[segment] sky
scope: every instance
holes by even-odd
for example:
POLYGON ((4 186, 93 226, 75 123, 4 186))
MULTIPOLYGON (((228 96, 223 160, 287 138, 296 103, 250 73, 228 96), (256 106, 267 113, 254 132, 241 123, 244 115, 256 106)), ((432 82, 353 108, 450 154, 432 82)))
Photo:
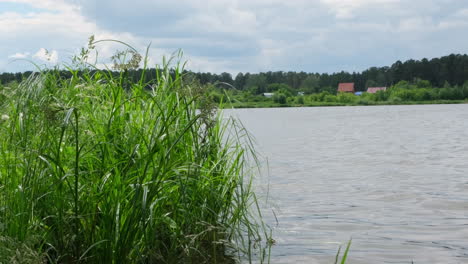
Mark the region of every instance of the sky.
MULTIPOLYGON (((0 0, 0 72, 14 72, 34 69, 35 65, 52 67, 58 65, 68 65, 73 55, 79 54, 80 48, 86 46, 90 36, 94 35, 96 40, 115 39, 128 43, 144 54, 149 45, 149 66, 160 64, 163 56, 170 56, 179 50, 183 51, 187 70, 218 73, 228 72, 234 75, 239 72, 296 71, 327 73, 342 71, 361 71, 371 67, 389 66, 397 60, 402 60, 440 57, 454 53, 468 54, 468 1, 464 0, 211 0, 180 0, 176 1, 152 0, 0 0)), ((116 51, 126 49, 121 45, 110 42, 103 42, 96 45, 98 52, 98 65, 103 66, 116 51)))

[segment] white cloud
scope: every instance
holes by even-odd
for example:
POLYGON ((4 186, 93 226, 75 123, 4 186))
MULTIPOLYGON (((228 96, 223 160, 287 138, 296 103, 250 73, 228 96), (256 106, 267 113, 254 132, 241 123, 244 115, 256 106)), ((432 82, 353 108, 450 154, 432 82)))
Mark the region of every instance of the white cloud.
POLYGON ((8 57, 8 58, 15 59, 21 59, 28 58, 30 54, 29 52, 26 52, 22 53, 16 53, 9 56, 8 57))
POLYGON ((338 19, 348 19, 355 18, 358 10, 378 6, 383 9, 389 9, 390 5, 394 6, 400 3, 400 0, 321 0, 324 4, 328 6, 338 19))
MULTIPOLYGON (((12 59, 22 57, 33 54, 32 58, 53 64, 57 63, 68 62, 74 55, 78 55, 81 47, 86 46, 89 35, 95 35, 96 39, 114 39, 126 42, 134 46, 139 50, 145 50, 146 46, 151 42, 151 39, 142 37, 136 37, 129 33, 104 30, 96 26, 95 22, 81 14, 78 6, 70 4, 64 1, 49 0, 41 1, 23 0, 7 0, 10 2, 27 3, 35 7, 40 7, 42 11, 24 14, 16 12, 8 12, 0 13, 0 35, 12 37, 2 39, 2 44, 0 47, 0 72, 7 71, 21 71, 32 68, 30 64, 26 65, 17 62, 11 63, 7 61, 1 61, 1 57, 12 59), (18 53, 17 50, 23 50, 23 53, 18 53), (46 50, 51 51, 46 54, 46 50)), ((116 49, 123 49, 124 47, 115 43, 109 42, 103 42, 97 45, 100 58, 108 58, 113 55, 116 49)), ((164 53, 159 50, 154 49, 159 54, 164 53)))
POLYGON ((56 64, 58 61, 58 53, 56 50, 48 51, 48 50, 44 48, 40 48, 33 56, 33 58, 36 58, 44 62, 48 62, 54 64, 56 64))
MULTIPOLYGON (((180 0, 177 5, 165 0, 101 1, 87 0, 7 0, 30 5, 39 10, 25 14, 10 12, 0 13, 0 35, 14 37, 2 39, 0 58, 5 58, 15 55, 19 51, 35 54, 39 47, 47 48, 58 62, 63 62, 79 52, 79 48, 87 43, 87 38, 93 34, 99 39, 116 39, 125 41, 142 52, 151 41, 150 65, 160 61, 162 56, 180 48, 184 50, 190 69, 235 73, 239 71, 290 70, 319 71, 362 70, 370 66, 381 66, 390 64, 399 59, 443 56, 451 52, 466 53, 468 49, 468 38, 460 33, 468 30, 467 14, 468 2, 455 0, 298 0, 291 1, 273 0, 208 0, 201 3, 195 0, 180 0)), ((100 58, 109 57, 121 46, 110 42, 98 44, 100 58)), ((3 65, 8 65, 0 59, 0 70, 6 70, 3 65)))
POLYGON ((402 32, 423 32, 432 28, 433 28, 433 23, 430 18, 416 17, 412 18, 409 18, 401 20, 399 24, 398 30, 402 32))
POLYGON ((454 15, 454 16, 462 18, 468 18, 468 8, 463 8, 465 9, 458 10, 454 15))

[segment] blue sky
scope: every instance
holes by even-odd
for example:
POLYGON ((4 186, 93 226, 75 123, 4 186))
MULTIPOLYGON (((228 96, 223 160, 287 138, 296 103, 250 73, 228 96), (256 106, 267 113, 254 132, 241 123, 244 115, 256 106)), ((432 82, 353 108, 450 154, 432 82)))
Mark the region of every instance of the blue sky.
MULTIPOLYGON (((452 53, 468 53, 468 1, 460 0, 243 0, 180 0, 176 2, 161 0, 134 0, 130 1, 110 0, 0 0, 0 72, 28 70, 34 68, 28 60, 51 66, 70 62, 70 58, 86 44, 89 35, 95 35, 97 39, 117 39, 127 42, 143 52, 150 42, 150 64, 159 63, 163 55, 169 55, 178 49, 183 49, 189 68, 196 71, 227 72, 291 71, 321 72, 360 71, 373 66, 387 66, 398 60, 440 57, 452 53)), ((109 42, 98 45, 100 58, 110 57, 119 47, 109 42)))
POLYGON ((46 9, 42 9, 39 7, 34 7, 31 5, 27 3, 23 3, 19 2, 19 3, 3 1, 0 1, 0 14, 8 12, 13 12, 23 14, 25 14, 33 12, 44 12, 48 11, 46 9))

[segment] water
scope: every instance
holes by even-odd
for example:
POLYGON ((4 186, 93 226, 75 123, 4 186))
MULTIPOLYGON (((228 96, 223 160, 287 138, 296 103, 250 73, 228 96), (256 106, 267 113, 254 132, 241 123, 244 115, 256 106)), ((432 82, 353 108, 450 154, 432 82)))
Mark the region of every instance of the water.
POLYGON ((468 262, 468 105, 418 105, 414 106, 388 106, 258 109, 240 109, 229 112, 241 120, 254 137, 259 151, 269 161, 269 175, 263 177, 258 189, 261 196, 266 198, 267 192, 265 186, 269 181, 269 203, 264 209, 266 220, 274 229, 274 238, 277 242, 272 251, 272 263, 334 263, 334 258, 340 244, 345 245, 349 239, 353 239, 348 263, 464 263, 468 262), (271 212, 270 207, 275 211, 278 223, 271 212))

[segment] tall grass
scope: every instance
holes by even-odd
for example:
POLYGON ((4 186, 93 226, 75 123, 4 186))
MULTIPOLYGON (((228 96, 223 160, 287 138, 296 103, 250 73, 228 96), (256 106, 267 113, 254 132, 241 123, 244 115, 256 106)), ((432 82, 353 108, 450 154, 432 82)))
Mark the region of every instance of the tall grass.
MULTIPOLYGON (((2 89, 3 99, 0 103, 0 204, 0 263, 226 263, 241 259, 265 259, 268 234, 258 215, 255 196, 252 190, 248 161, 251 150, 244 130, 232 119, 226 120, 214 109, 201 88, 186 81, 183 75, 183 65, 166 61, 159 67, 158 76, 152 83, 132 82, 127 79, 125 72, 138 64, 136 52, 117 54, 122 72, 117 78, 108 71, 85 71, 81 73, 69 66, 72 78, 63 79, 53 70, 43 71, 22 82, 17 89, 2 89)), ((81 57, 83 63, 90 52, 85 49, 81 57)), ((91 39, 90 48, 99 43, 91 39)))

